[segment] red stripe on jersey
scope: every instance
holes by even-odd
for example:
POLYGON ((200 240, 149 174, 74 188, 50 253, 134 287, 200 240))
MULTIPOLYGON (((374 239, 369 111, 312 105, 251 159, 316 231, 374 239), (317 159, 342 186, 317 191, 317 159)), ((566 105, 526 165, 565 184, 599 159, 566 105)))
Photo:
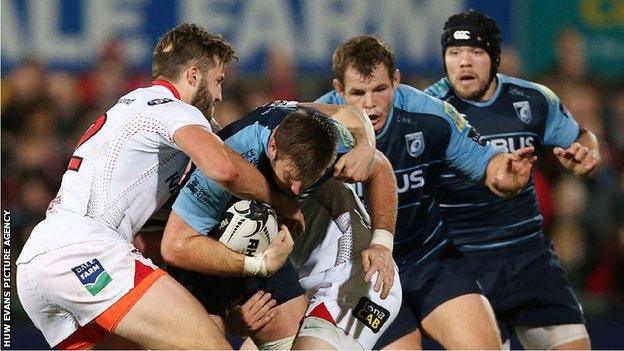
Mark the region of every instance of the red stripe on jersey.
POLYGON ((78 171, 80 167, 83 160, 83 158, 81 157, 76 156, 72 156, 69 162, 68 168, 66 169, 74 171, 78 171))
POLYGON ((172 92, 172 93, 176 99, 180 99, 180 95, 178 91, 175 87, 174 85, 173 85, 169 82, 165 80, 159 80, 154 80, 152 83, 152 85, 160 85, 165 87, 172 92))
POLYGON ((308 316, 311 317, 315 317, 323 319, 335 325, 336 325, 336 323, 324 304, 325 303, 321 303, 313 309, 309 314, 308 316))

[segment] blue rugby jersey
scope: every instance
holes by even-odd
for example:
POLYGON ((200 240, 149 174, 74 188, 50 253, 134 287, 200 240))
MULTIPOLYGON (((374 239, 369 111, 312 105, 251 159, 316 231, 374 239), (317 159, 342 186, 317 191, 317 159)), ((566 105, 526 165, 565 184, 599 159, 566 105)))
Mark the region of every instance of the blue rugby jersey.
MULTIPOLYGON (((376 136, 377 148, 385 154, 393 166, 397 182, 399 205, 394 247, 394 257, 399 267, 405 267, 419 262, 438 251, 446 244, 446 225, 442 218, 433 193, 445 164, 473 181, 482 182, 489 159, 501 150, 480 140, 478 135, 460 114, 450 104, 429 96, 418 90, 406 85, 400 85, 394 92, 393 101, 393 108, 383 128, 376 136)), ((346 104, 345 100, 334 90, 317 99, 317 103, 346 104)))
MULTIPOLYGON (((552 91, 542 85, 498 74, 498 86, 492 98, 485 102, 479 102, 463 100, 454 93, 447 79, 443 78, 424 91, 453 104, 486 139, 508 151, 514 151, 524 146, 568 148, 579 136, 579 126, 552 91)), ((437 195, 443 215, 449 223, 449 235, 462 250, 474 250, 503 247, 522 242, 541 235, 542 217, 539 210, 532 179, 517 197, 505 199, 499 198, 483 185, 467 182, 448 170, 442 174, 443 183, 437 190, 437 195)))
MULTIPOLYGON (((258 108, 240 119, 230 124, 220 131, 217 134, 225 143, 254 165, 270 180, 272 171, 267 153, 268 143, 272 132, 287 115, 298 110, 311 110, 332 121, 338 136, 337 151, 338 158, 348 152, 354 146, 355 140, 347 128, 329 117, 314 109, 297 107, 296 103, 277 101, 258 108)), ((190 226, 200 234, 208 234, 221 220, 227 209, 235 199, 233 195, 224 190, 214 181, 203 174, 200 170, 196 169, 191 175, 173 204, 173 210, 190 226)), ((304 191, 300 198, 304 198, 312 191, 319 187, 327 180, 333 176, 333 165, 325 171, 321 179, 304 191)))

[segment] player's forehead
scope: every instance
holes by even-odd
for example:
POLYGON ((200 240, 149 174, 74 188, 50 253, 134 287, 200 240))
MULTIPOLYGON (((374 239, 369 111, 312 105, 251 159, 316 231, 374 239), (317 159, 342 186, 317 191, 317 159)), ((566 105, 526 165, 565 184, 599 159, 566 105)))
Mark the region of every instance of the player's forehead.
POLYGON ((365 76, 352 65, 349 65, 345 72, 344 83, 346 89, 358 89, 373 88, 376 86, 384 84, 390 84, 391 80, 389 76, 387 67, 382 62, 374 66, 370 76, 365 76))
POLYGON ((225 71, 225 66, 221 61, 216 58, 215 57, 214 64, 214 65, 209 68, 207 74, 213 76, 223 76, 225 71))
POLYGON ((456 46, 449 46, 446 48, 446 52, 448 52, 452 50, 457 51, 464 51, 483 50, 484 52, 484 49, 480 47, 471 45, 458 45, 456 46))

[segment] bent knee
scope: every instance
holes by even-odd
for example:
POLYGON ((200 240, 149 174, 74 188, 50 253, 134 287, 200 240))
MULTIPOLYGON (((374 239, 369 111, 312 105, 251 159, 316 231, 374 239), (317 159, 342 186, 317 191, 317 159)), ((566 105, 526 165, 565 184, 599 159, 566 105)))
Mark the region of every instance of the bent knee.
POLYGON ((590 344, 589 337, 585 325, 581 324, 566 324, 562 325, 543 327, 516 327, 515 331, 521 344, 526 348, 535 349, 590 349, 590 344))

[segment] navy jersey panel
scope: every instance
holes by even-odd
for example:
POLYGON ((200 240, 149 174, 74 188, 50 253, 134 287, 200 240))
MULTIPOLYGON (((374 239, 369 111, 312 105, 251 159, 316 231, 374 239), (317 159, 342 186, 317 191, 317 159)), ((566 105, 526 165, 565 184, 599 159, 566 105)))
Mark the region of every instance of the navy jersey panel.
MULTIPOLYGON (((499 74, 497 74, 498 84, 493 97, 487 102, 466 101, 455 95, 446 78, 442 79, 424 91, 441 98, 455 106, 481 134, 485 139, 509 152, 528 146, 556 146, 567 148, 579 135, 579 127, 574 119, 552 91, 541 85, 499 74)), ((533 181, 529 182, 519 195, 506 199, 501 199, 490 191, 486 186, 469 182, 456 175, 453 171, 447 170, 442 174, 443 183, 436 191, 441 210, 449 225, 449 234, 453 241, 463 249, 474 250, 501 247, 517 244, 540 235, 542 218, 539 212, 533 181)))
MULTIPOLYGON (((385 154, 393 166, 398 188, 399 206, 393 255, 400 268, 417 263, 441 250, 445 244, 446 225, 442 219, 436 202, 433 195, 441 173, 446 165, 474 181, 481 181, 490 158, 500 151, 489 144, 480 143, 471 127, 451 105, 406 85, 400 85, 394 92, 393 108, 381 132, 377 134, 377 148, 385 154)), ((317 99, 319 103, 344 104, 347 103, 337 92, 333 91, 317 99)), ((361 185, 358 185, 358 195, 362 196, 361 185)))

